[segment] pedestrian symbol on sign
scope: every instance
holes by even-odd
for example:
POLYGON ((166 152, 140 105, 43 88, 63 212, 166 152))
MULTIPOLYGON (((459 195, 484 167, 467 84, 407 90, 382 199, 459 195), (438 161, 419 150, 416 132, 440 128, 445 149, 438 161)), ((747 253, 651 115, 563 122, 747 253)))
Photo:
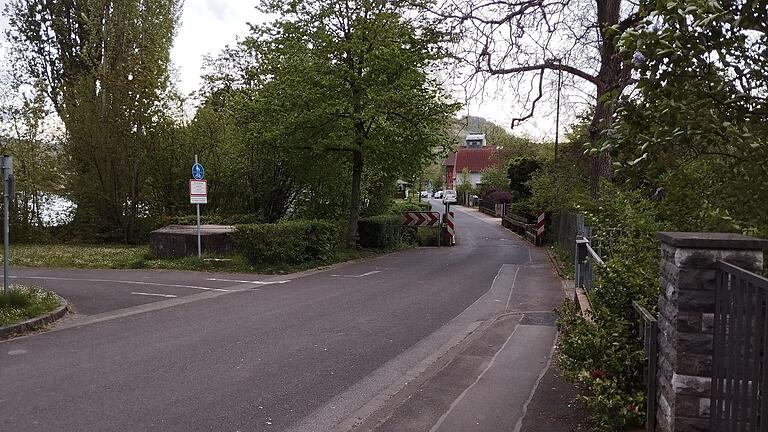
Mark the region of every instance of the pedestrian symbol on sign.
POLYGON ((195 180, 199 180, 203 179, 204 175, 204 170, 203 166, 199 163, 195 163, 192 167, 192 175, 195 180))

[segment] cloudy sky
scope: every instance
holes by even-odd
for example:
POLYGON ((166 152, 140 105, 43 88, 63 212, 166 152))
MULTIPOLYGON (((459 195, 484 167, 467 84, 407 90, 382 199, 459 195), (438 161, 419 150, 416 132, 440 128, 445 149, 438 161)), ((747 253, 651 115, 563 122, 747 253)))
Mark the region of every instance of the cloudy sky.
MULTIPOLYGON (((248 22, 256 23, 263 22, 266 18, 255 9, 256 1, 250 0, 184 0, 184 7, 179 30, 171 54, 179 80, 179 87, 185 93, 189 93, 200 87, 203 58, 207 55, 214 55, 227 45, 235 43, 238 37, 248 33, 248 22)), ((491 85, 487 86, 485 96, 466 100, 461 91, 455 91, 455 98, 466 105, 461 114, 468 114, 484 117, 508 128, 512 117, 523 113, 523 108, 514 106, 505 95, 505 85, 491 85)), ((554 138, 554 110, 552 104, 542 104, 537 120, 528 122, 514 131, 539 139, 554 138)), ((0 28, 6 28, 7 24, 4 19, 0 24, 0 28)), ((2 6, 7 0, 0 0, 2 6)))

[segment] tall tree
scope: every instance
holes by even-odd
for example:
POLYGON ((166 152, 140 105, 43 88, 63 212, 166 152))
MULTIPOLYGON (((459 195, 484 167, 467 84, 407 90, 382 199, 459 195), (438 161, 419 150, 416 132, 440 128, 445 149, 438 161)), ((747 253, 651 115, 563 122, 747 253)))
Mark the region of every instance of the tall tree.
POLYGON ((56 128, 44 95, 40 90, 40 85, 27 86, 27 79, 14 70, 0 72, 0 152, 14 156, 14 172, 17 180, 16 187, 17 192, 9 208, 13 225, 12 232, 15 238, 25 240, 40 240, 41 229, 53 216, 44 212, 47 206, 60 191, 63 172, 57 171, 57 162, 60 158, 60 131, 56 128))
POLYGON ((625 0, 510 0, 488 1, 466 0, 446 0, 436 12, 458 37, 455 54, 469 74, 468 81, 476 78, 505 77, 511 80, 515 92, 526 109, 526 114, 512 120, 512 128, 534 116, 539 102, 544 96, 545 88, 557 88, 558 73, 564 74, 565 84, 574 83, 579 87, 590 86, 593 90, 593 115, 589 129, 591 152, 593 156, 591 181, 593 194, 598 195, 600 178, 610 178, 612 174, 612 163, 606 139, 610 134, 618 97, 631 82, 631 64, 619 54, 618 36, 633 26, 650 11, 651 3, 640 8, 625 0))
POLYGON ((429 77, 428 69, 445 55, 439 45, 442 37, 408 2, 371 0, 307 0, 292 2, 265 2, 264 11, 282 16, 267 27, 257 27, 244 45, 262 52, 260 74, 267 83, 261 90, 260 97, 268 99, 282 136, 291 138, 286 144, 295 148, 349 155, 351 181, 346 236, 348 246, 355 246, 365 173, 386 173, 393 181, 397 176, 419 171, 433 157, 432 148, 449 143, 445 135, 449 117, 458 107, 447 102, 437 82, 429 77))
POLYGON ((83 227, 93 227, 100 237, 135 241, 138 220, 144 210, 145 186, 142 161, 150 156, 153 127, 160 115, 159 102, 168 86, 169 51, 177 24, 181 0, 67 0, 54 2, 45 0, 11 0, 4 11, 9 20, 8 38, 13 46, 14 60, 33 80, 43 83, 43 90, 66 127, 67 137, 65 150, 71 165, 68 189, 77 207, 75 219, 83 227))

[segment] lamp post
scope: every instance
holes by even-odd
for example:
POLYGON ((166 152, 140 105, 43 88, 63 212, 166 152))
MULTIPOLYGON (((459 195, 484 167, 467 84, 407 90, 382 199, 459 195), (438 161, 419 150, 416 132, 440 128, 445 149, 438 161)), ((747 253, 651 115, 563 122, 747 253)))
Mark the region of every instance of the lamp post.
POLYGON ((554 160, 556 161, 558 157, 559 135, 560 106, 561 87, 562 73, 562 59, 557 58, 559 59, 555 59, 558 65, 557 97, 556 98, 556 128, 555 132, 554 155, 554 160))

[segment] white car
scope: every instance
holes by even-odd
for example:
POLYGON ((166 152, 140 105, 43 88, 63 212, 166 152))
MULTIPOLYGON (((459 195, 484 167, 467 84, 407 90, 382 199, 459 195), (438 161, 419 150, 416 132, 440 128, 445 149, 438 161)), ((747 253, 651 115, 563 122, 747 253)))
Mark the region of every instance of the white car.
POLYGON ((457 202, 457 196, 456 191, 452 190, 446 190, 448 191, 444 191, 444 193, 442 197, 442 200, 444 204, 456 204, 457 202))
POLYGON ((427 191, 421 191, 420 193, 420 197, 424 198, 428 198, 429 196, 429 192, 427 191))
POLYGON ((435 199, 439 199, 443 197, 443 191, 436 191, 433 196, 435 199))

